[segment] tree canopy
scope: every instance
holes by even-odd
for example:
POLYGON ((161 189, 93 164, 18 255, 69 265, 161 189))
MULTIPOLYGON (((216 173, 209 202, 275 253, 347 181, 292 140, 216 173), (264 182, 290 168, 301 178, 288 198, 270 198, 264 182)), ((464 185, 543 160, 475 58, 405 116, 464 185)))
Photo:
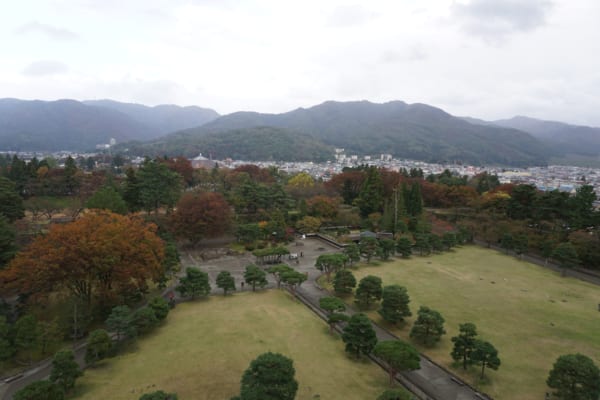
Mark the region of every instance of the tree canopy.
POLYGON ((157 280, 162 276, 163 270, 162 262, 164 257, 163 242, 156 234, 156 227, 132 216, 123 216, 104 211, 84 214, 80 219, 66 225, 53 225, 47 235, 37 237, 31 244, 16 256, 0 274, 0 281, 5 282, 4 289, 32 294, 46 294, 60 288, 68 289, 70 293, 89 305, 95 297, 102 301, 108 301, 117 296, 146 291, 148 286, 148 280, 157 280))
POLYGON ((256 359, 251 362, 249 367, 244 373, 241 380, 240 400, 294 400, 298 387, 298 382, 294 379, 295 370, 291 359, 278 353, 269 352, 259 355, 256 359))

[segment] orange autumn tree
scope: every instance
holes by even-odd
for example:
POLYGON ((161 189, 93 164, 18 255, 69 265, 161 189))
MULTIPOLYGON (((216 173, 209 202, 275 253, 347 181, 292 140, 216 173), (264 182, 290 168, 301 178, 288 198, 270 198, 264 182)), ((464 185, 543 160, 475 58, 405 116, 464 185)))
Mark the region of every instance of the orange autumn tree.
POLYGON ((163 275, 164 243, 156 234, 156 226, 145 222, 137 217, 119 215, 105 211, 88 213, 72 223, 52 226, 48 233, 35 239, 30 245, 16 256, 0 274, 0 285, 5 293, 27 293, 37 297, 53 292, 67 290, 74 296, 89 306, 95 299, 102 303, 107 303, 122 295, 147 290, 148 279, 157 280, 163 275))

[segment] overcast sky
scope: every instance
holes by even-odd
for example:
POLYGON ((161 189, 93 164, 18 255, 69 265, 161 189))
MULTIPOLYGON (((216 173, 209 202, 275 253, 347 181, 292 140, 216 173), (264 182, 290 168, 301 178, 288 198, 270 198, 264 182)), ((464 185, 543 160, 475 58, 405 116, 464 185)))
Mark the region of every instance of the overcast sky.
POLYGON ((210 107, 223 114, 241 110, 280 112, 314 105, 327 100, 369 100, 375 102, 398 100, 431 104, 456 115, 467 115, 487 119, 507 118, 517 114, 600 127, 600 0, 373 0, 356 2, 332 0, 22 0, 5 2, 0 13, 0 97, 53 100, 61 98, 88 99, 108 98, 151 105, 166 103, 210 107))

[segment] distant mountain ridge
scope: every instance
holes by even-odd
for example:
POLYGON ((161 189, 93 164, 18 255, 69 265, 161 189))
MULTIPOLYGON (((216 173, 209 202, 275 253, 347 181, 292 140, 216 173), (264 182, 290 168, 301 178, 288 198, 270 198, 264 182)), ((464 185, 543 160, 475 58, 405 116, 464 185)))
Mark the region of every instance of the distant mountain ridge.
MULTIPOLYGON (((275 127, 309 135, 329 146, 345 148, 347 153, 360 155, 389 153, 399 158, 409 158, 433 162, 461 162, 473 164, 538 165, 546 163, 545 145, 528 134, 514 129, 472 124, 449 114, 440 109, 423 104, 408 104, 401 101, 396 101, 380 104, 365 101, 347 102, 329 101, 307 109, 301 108, 283 114, 264 114, 253 112, 238 112, 220 117, 202 126, 182 131, 160 139, 161 146, 183 135, 200 140, 203 136, 258 127, 275 127)), ((146 148, 152 148, 152 141, 146 148)))
POLYGON ((196 106, 180 106, 167 104, 151 107, 139 104, 118 102, 113 100, 103 99, 105 100, 89 100, 83 101, 84 104, 94 106, 108 108, 126 114, 138 122, 152 127, 162 134, 166 134, 183 129, 200 126, 221 116, 215 111, 208 108, 203 108, 196 106))
POLYGON ((562 155, 570 153, 596 157, 600 155, 600 128, 567 124, 561 122, 541 120, 522 116, 516 116, 510 119, 491 121, 495 125, 517 129, 527 132, 535 137, 548 143, 558 154, 562 155))
POLYGON ((81 151, 93 149, 96 144, 108 143, 111 137, 119 142, 135 140, 149 140, 173 131, 199 125, 218 117, 216 111, 194 107, 162 106, 149 107, 112 101, 99 101, 81 102, 68 99, 53 101, 6 99, 0 99, 0 151, 51 151, 62 150, 81 151))

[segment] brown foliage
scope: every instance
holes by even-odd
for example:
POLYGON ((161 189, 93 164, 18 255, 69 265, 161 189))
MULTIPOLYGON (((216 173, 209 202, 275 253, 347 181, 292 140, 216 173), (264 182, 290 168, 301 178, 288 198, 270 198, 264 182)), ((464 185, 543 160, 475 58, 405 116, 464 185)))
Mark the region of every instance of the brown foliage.
POLYGON ((306 202, 307 207, 311 216, 320 217, 326 219, 334 219, 337 215, 339 207, 343 200, 339 197, 333 197, 318 195, 308 199, 306 202))
POLYGON ((248 164, 245 165, 242 165, 237 167, 232 171, 234 175, 241 173, 246 173, 254 180, 258 182, 265 183, 273 183, 275 180, 268 168, 260 168, 259 166, 248 164))
POLYGON ((146 291, 148 279, 158 280, 163 273, 164 243, 155 233, 157 227, 147 224, 139 218, 119 215, 104 211, 86 214, 75 222, 63 225, 54 225, 47 235, 38 237, 24 250, 18 254, 0 274, 0 281, 4 292, 30 293, 35 296, 42 296, 55 290, 68 289, 71 294, 90 304, 95 297, 101 302, 105 302, 113 298, 137 290, 146 291))
POLYGON ((193 182, 194 178, 194 171, 191 162, 187 158, 183 157, 175 157, 177 158, 166 159, 168 160, 161 159, 160 161, 166 164, 171 171, 179 173, 181 175, 187 186, 191 186, 193 182))
POLYGON ((195 245, 203 238, 210 236, 216 236, 221 235, 227 231, 230 226, 231 220, 231 208, 225 199, 220 193, 210 192, 204 192, 202 193, 188 193, 183 196, 178 203, 171 219, 171 226, 175 235, 178 237, 188 239, 195 245))

